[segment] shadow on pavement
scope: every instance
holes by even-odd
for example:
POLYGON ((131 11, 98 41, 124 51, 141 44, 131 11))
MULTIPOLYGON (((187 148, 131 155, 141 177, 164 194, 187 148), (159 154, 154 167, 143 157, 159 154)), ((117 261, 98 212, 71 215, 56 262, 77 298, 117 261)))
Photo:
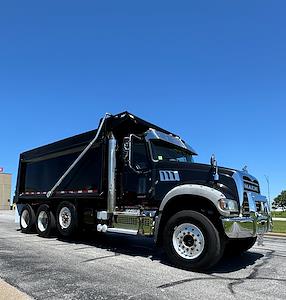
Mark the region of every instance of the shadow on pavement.
POLYGON ((232 256, 225 256, 221 259, 217 265, 210 269, 207 273, 227 273, 237 271, 243 269, 247 267, 255 264, 257 260, 261 259, 264 255, 260 253, 252 252, 251 253, 251 248, 250 250, 240 255, 232 256))
MULTIPOLYGON (((170 266, 170 264, 161 248, 156 247, 152 238, 132 236, 121 234, 110 234, 112 233, 104 234, 91 233, 89 234, 84 234, 79 237, 72 239, 66 239, 58 236, 58 240, 73 244, 79 246, 74 248, 74 252, 94 247, 104 249, 111 252, 110 255, 95 258, 91 260, 103 259, 108 257, 121 255, 121 254, 133 256, 139 256, 149 258, 149 259, 159 261, 163 264, 170 266)), ((206 272, 207 274, 216 273, 227 273, 239 270, 255 264, 257 260, 261 259, 263 255, 259 253, 253 252, 250 250, 238 256, 224 256, 217 265, 206 272)), ((90 260, 84 261, 89 263, 90 260)))

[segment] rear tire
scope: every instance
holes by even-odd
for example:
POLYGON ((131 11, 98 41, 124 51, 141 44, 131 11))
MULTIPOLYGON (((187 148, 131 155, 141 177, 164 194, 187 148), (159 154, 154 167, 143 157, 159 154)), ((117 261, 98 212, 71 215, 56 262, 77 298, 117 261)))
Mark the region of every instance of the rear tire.
POLYGON ((33 209, 29 204, 25 204, 21 212, 20 217, 20 224, 21 232, 24 233, 29 233, 34 232, 35 224, 35 213, 33 209))
POLYGON ((223 243, 220 238, 218 231, 209 219, 200 213, 189 210, 181 211, 172 216, 167 223, 163 233, 163 241, 165 250, 168 257, 173 264, 181 268, 189 270, 195 270, 199 271, 207 269, 211 267, 217 263, 223 254, 223 243))
POLYGON ((57 215, 56 220, 57 228, 60 234, 65 237, 69 237, 73 235, 77 232, 78 226, 78 218, 77 211, 75 205, 67 201, 62 201, 59 205, 57 209, 57 215))
POLYGON ((47 204, 42 204, 38 209, 36 217, 36 229, 38 234, 42 237, 49 237, 51 233, 55 228, 55 218, 53 212, 52 212, 47 204))

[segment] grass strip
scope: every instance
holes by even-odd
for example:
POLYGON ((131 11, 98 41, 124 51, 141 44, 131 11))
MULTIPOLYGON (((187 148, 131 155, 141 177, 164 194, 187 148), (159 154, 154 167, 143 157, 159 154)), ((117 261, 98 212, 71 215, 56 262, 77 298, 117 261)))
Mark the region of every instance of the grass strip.
POLYGON ((286 219, 286 211, 274 211, 276 212, 272 211, 271 213, 272 217, 285 217, 286 219))
POLYGON ((286 221, 273 221, 273 230, 271 231, 278 233, 286 233, 286 221))

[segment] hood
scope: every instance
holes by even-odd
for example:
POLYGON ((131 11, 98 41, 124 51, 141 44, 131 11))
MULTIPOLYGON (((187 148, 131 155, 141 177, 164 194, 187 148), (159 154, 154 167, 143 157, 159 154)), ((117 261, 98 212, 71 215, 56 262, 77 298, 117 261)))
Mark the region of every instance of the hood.
POLYGON ((214 181, 213 170, 212 166, 208 164, 194 163, 185 163, 163 162, 158 162, 158 170, 171 170, 179 172, 180 181, 176 183, 177 185, 188 184, 196 184, 203 185, 211 187, 220 191, 227 197, 231 199, 238 199, 238 194, 235 181, 232 176, 237 171, 234 169, 222 167, 218 167, 219 179, 218 181, 214 181))

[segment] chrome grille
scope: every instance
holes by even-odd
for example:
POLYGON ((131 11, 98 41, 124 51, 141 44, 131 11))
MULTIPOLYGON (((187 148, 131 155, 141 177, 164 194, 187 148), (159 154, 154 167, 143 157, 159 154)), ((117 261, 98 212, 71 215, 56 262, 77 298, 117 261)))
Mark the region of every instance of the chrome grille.
MULTIPOLYGON (((250 208, 249 201, 247 195, 247 194, 245 191, 244 195, 242 207, 242 211, 243 215, 248 216, 250 213, 250 208)), ((252 212, 254 208, 255 209, 257 213, 263 213, 265 210, 265 206, 264 202, 256 201, 255 202, 254 207, 252 205, 252 212)))
POLYGON ((245 215, 249 215, 250 211, 249 209, 249 205, 248 198, 246 193, 244 193, 242 208, 242 213, 245 215))
POLYGON ((258 193, 260 192, 259 185, 259 184, 257 180, 253 180, 253 181, 248 177, 247 176, 243 176, 244 190, 253 192, 258 193))
POLYGON ((256 202, 256 211, 261 213, 264 212, 264 203, 262 202, 256 202))

